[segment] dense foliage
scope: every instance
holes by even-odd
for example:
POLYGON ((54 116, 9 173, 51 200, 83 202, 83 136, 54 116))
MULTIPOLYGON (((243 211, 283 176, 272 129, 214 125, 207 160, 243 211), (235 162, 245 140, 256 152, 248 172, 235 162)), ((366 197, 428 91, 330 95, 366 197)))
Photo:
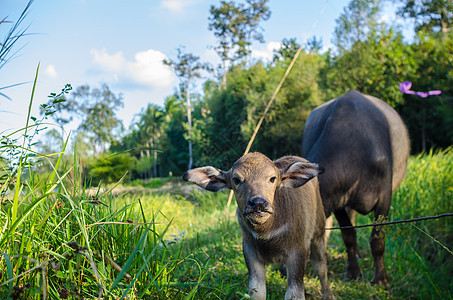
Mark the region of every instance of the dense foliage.
MULTIPOLYGON (((260 151, 271 157, 277 157, 286 154, 299 154, 305 120, 313 108, 352 89, 380 98, 392 105, 402 116, 410 131, 413 154, 432 148, 443 148, 453 144, 453 32, 432 27, 419 30, 411 42, 404 38, 400 29, 380 21, 381 1, 353 0, 337 21, 335 36, 336 50, 320 53, 319 41, 315 38, 308 42, 270 110, 252 147, 252 151, 260 151), (402 95, 397 84, 407 80, 412 81, 412 88, 418 91, 441 90, 442 95, 422 98, 412 95, 402 95)), ((189 138, 193 143, 193 166, 212 164, 225 169, 242 154, 265 107, 299 45, 295 39, 284 39, 280 50, 276 51, 272 62, 242 60, 230 65, 225 81, 206 79, 202 93, 192 94, 192 122, 190 138, 187 132, 187 108, 184 94, 180 93, 168 97, 162 111, 164 117, 153 125, 161 132, 158 154, 153 164, 159 166, 159 176, 182 174, 186 170, 189 159, 188 150, 183 146, 189 138)), ((142 145, 136 138, 144 134, 132 131, 115 143, 111 151, 125 151, 131 149, 131 144, 142 145)), ((407 16, 402 6, 400 13, 407 16)))
MULTIPOLYGON (((225 168, 242 155, 259 119, 279 82, 300 46, 295 38, 285 38, 271 61, 267 62, 251 59, 251 41, 265 42, 260 24, 271 16, 267 0, 246 0, 242 1, 220 1, 218 6, 212 5, 208 15, 209 28, 217 39, 216 49, 223 63, 216 68, 200 61, 200 57, 186 52, 183 46, 179 47, 176 59, 168 59, 163 62, 172 67, 180 81, 179 88, 165 99, 163 107, 151 103, 139 111, 127 130, 115 114, 123 104, 122 94, 116 94, 104 83, 100 87, 80 86, 72 90, 68 85, 56 103, 52 98, 41 107, 41 112, 60 127, 61 135, 56 129, 45 134, 37 151, 41 154, 56 153, 64 141, 65 127, 76 118, 81 122, 72 137, 72 145, 80 158, 84 176, 93 183, 114 181, 123 175, 114 174, 119 169, 106 167, 105 160, 109 156, 125 159, 120 172, 128 172, 127 181, 172 175, 180 175, 189 168, 207 164, 225 168), (204 81, 202 90, 195 88, 195 84, 204 81)), ((402 29, 394 24, 387 24, 382 17, 383 0, 351 0, 337 19, 332 48, 322 53, 322 41, 314 37, 308 40, 270 109, 252 146, 251 151, 259 151, 273 158, 287 154, 299 154, 305 120, 313 108, 352 89, 383 99, 400 113, 409 129, 412 152, 417 153, 434 148, 444 148, 453 144, 453 53, 452 6, 448 0, 424 1, 399 0, 399 16, 413 19, 415 36, 410 39, 403 36, 402 29), (413 95, 403 95, 397 86, 404 81, 411 81, 414 91, 442 90, 442 95, 423 98, 413 95)), ((43 167, 43 173, 52 171, 43 167)))

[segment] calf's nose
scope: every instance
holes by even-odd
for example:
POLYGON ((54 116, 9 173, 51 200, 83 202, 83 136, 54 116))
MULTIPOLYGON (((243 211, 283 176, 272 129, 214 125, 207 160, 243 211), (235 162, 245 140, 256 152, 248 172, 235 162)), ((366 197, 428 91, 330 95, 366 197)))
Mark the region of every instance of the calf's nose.
POLYGON ((269 203, 265 198, 259 197, 254 197, 256 198, 249 199, 247 202, 248 205, 255 211, 264 211, 268 209, 269 203))

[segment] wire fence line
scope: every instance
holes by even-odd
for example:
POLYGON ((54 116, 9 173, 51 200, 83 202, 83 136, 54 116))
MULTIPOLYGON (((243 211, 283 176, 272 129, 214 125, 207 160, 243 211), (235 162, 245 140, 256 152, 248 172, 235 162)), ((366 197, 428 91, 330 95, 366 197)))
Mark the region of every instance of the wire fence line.
POLYGON ((347 229, 351 229, 369 227, 383 226, 396 224, 403 223, 408 223, 421 221, 426 220, 437 219, 445 217, 449 217, 453 216, 453 213, 445 213, 438 215, 434 216, 422 217, 410 219, 393 221, 389 222, 384 222, 368 224, 363 225, 349 226, 327 228, 324 229, 327 230, 347 229))

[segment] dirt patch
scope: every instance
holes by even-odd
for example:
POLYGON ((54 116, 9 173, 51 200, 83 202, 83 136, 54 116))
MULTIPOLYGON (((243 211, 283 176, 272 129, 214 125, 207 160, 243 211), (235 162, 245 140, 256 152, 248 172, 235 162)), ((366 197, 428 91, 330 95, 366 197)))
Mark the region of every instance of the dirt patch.
POLYGON ((102 195, 107 192, 111 193, 112 195, 137 194, 163 193, 179 194, 185 197, 191 196, 193 189, 199 190, 203 190, 197 186, 193 184, 184 182, 178 179, 172 179, 167 182, 162 186, 158 188, 149 188, 141 186, 135 186, 121 185, 117 186, 110 191, 111 187, 105 188, 106 187, 96 188, 92 188, 87 190, 88 195, 93 197, 97 195, 102 195))

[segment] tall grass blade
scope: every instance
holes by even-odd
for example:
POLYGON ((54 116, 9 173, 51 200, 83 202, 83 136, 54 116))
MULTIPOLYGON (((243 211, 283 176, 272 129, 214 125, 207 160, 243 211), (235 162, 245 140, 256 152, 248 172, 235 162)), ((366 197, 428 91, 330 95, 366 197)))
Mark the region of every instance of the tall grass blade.
POLYGON ((20 30, 18 29, 20 25, 23 21, 27 15, 30 7, 34 0, 30 0, 22 12, 20 16, 13 26, 9 31, 4 40, 1 44, 2 46, 0 49, 0 69, 13 58, 18 51, 9 56, 10 51, 11 51, 18 40, 23 36, 24 36, 26 31, 27 31, 28 27, 24 29, 20 30))
MULTIPOLYGON (((17 172, 17 177, 16 181, 15 192, 13 200, 13 205, 11 215, 12 223, 14 224, 16 222, 19 203, 19 197, 21 189, 21 178, 23 163, 25 159, 24 156, 24 150, 22 150, 21 156, 19 160, 19 166, 17 172)), ((28 129, 31 112, 32 105, 36 88, 37 81, 39 70, 39 64, 38 64, 33 85, 32 92, 29 104, 25 129, 24 135, 23 146, 24 147, 26 142, 28 139, 27 133, 28 129)))
POLYGON ((30 100, 29 105, 26 122, 24 137, 24 141, 23 146, 25 146, 25 143, 27 139, 27 133, 30 120, 32 106, 35 92, 36 88, 37 81, 40 65, 40 63, 39 62, 36 71, 35 78, 33 83, 32 92, 30 100))
POLYGON ((195 285, 189 293, 185 298, 185 300, 189 300, 194 299, 196 293, 202 281, 207 274, 207 273, 202 274, 202 271, 206 266, 209 260, 209 258, 208 258, 202 268, 196 260, 195 262, 199 269, 200 275, 196 285, 195 285))
MULTIPOLYGON (((8 278, 11 279, 13 278, 13 270, 9 256, 5 253, 2 252, 1 254, 4 256, 7 267, 7 270, 8 278)), ((13 281, 10 281, 8 284, 8 293, 10 294, 12 293, 13 285, 13 281)))
MULTIPOLYGON (((54 166, 49 162, 52 167, 53 167, 53 171, 49 179, 48 183, 52 184, 57 174, 59 166, 60 165, 67 146, 67 144, 69 140, 69 136, 68 136, 61 152, 60 153, 59 157, 55 166, 54 166)), ((40 224, 37 229, 39 231, 43 225, 47 222, 48 219, 51 215, 55 208, 58 203, 58 198, 54 203, 51 208, 47 213, 45 217, 42 220, 40 224)), ((52 185, 48 191, 47 192, 47 193, 51 192, 55 187, 56 189, 56 185, 52 185)), ((61 182, 62 178, 59 178, 59 182, 61 182)), ((71 167, 70 169, 67 173, 73 169, 71 167)))
MULTIPOLYGON (((0 245, 3 245, 10 234, 13 234, 16 229, 21 223, 25 221, 30 213, 45 199, 49 196, 55 193, 51 192, 48 192, 43 195, 42 196, 37 198, 33 201, 30 204, 22 213, 22 215, 14 222, 12 222, 12 224, 8 231, 8 232, 5 236, 4 235, 0 241, 0 245)), ((70 170, 64 174, 59 181, 52 186, 53 188, 49 189, 49 191, 53 190, 59 183, 61 180, 69 174, 70 170)))
POLYGON ((149 224, 146 229, 138 243, 124 265, 121 272, 117 275, 109 291, 113 291, 124 276, 128 270, 139 250, 147 237, 152 224, 149 224))
MULTIPOLYGON (((125 299, 129 290, 130 290, 138 278, 144 270, 148 265, 149 260, 155 255, 155 252, 159 246, 160 245, 156 244, 155 245, 153 249, 146 259, 144 259, 144 262, 139 270, 131 282, 128 286, 124 291, 122 296, 120 300, 125 299)), ((171 220, 162 233, 160 237, 160 241, 162 242, 164 236, 171 224, 171 220)), ((144 234, 145 237, 148 233, 152 224, 150 224, 144 234)), ((136 249, 138 249, 140 245, 137 245, 136 249)), ((156 234, 154 231, 154 236, 156 236, 156 234)), ((122 269, 124 270, 127 268, 125 267, 122 269)))
MULTIPOLYGON (((5 219, 5 223, 3 227, 2 231, 0 235, 0 242, 3 238, 3 236, 6 231, 8 227, 9 221, 10 221, 9 218, 6 217, 5 219)), ((0 244, 1 246, 1 242, 0 244)))
POLYGON ((12 223, 15 223, 17 216, 19 204, 19 194, 20 196, 22 190, 22 186, 20 182, 21 181, 22 163, 23 162, 20 162, 16 181, 15 192, 13 200, 13 204, 11 213, 11 217, 12 223))
POLYGON ((55 165, 54 170, 52 173, 50 179, 49 177, 49 181, 51 184, 54 180, 57 172, 62 161, 65 151, 66 150, 69 139, 69 134, 63 146, 63 148, 60 155, 59 156, 55 165))

